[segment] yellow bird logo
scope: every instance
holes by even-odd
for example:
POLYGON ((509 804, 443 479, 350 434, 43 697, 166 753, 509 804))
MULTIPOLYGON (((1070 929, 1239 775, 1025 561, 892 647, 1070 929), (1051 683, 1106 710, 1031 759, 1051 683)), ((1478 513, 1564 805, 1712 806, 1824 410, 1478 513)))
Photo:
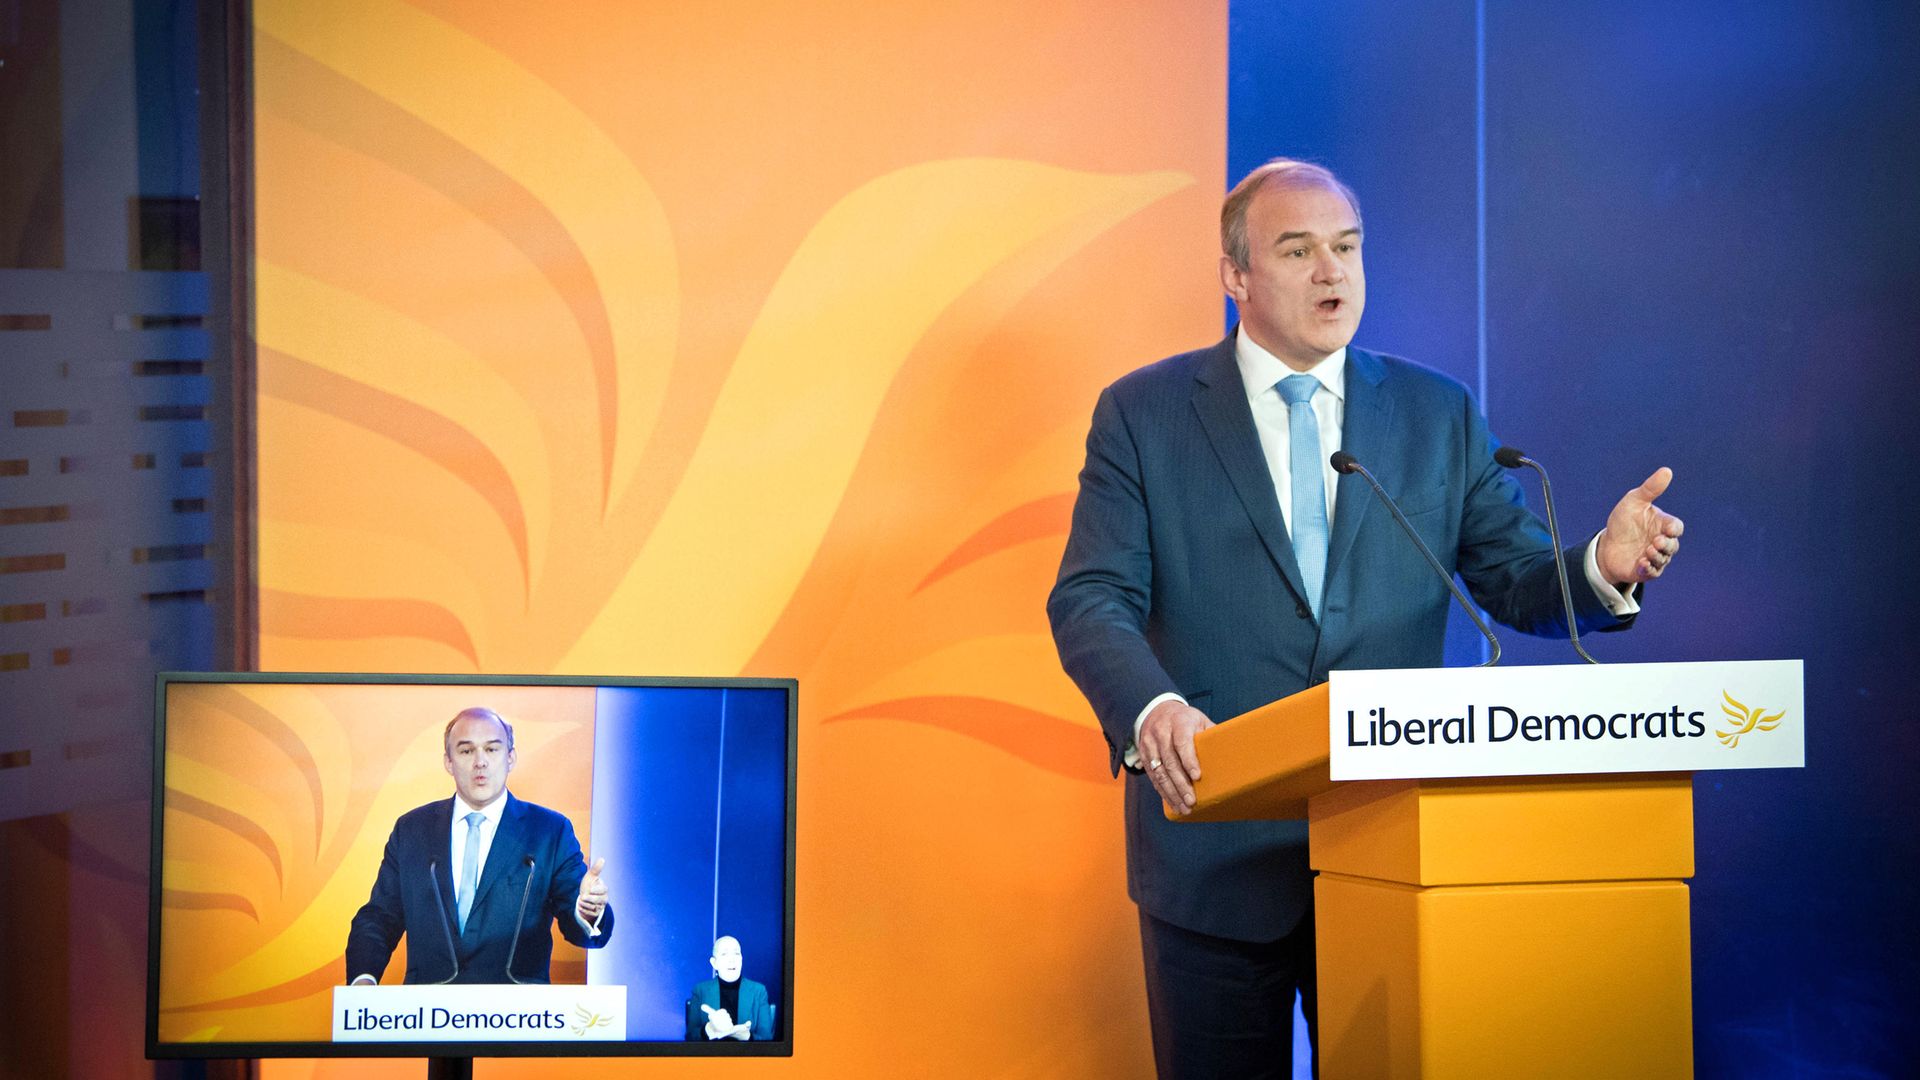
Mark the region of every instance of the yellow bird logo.
POLYGON ((1751 708, 1735 699, 1723 690, 1722 710, 1730 719, 1732 727, 1716 732, 1718 739, 1729 748, 1737 747, 1741 737, 1755 731, 1772 731, 1784 716, 1784 710, 1768 715, 1763 708, 1751 708))
POLYGON ((604 1015, 591 1011, 584 1006, 576 1005, 574 1012, 579 1019, 571 1028, 572 1033, 577 1037, 583 1037, 588 1032, 599 1027, 608 1026, 611 1022, 611 1015, 604 1015))

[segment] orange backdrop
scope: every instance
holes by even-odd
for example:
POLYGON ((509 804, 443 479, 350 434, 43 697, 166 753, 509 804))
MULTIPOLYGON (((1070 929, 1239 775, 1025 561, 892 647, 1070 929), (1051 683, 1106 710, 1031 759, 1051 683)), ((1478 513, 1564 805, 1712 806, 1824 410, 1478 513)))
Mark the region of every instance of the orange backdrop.
MULTIPOLYGON (((1150 1073, 1134 911, 1124 897, 1118 798, 1090 712, 1057 667, 1041 607, 1060 554, 1087 419, 1098 388, 1139 363, 1211 340, 1220 330, 1214 232, 1225 157, 1225 1, 678 4, 256 0, 261 647, 267 669, 770 675, 801 679, 795 1058, 753 1066, 783 1075, 1124 1076, 1150 1073)), ((735 1075, 737 1063, 615 1061, 614 1074, 735 1075)), ((269 1078, 366 1075, 362 1064, 270 1064, 269 1078)), ((553 1064, 485 1063, 489 1076, 551 1075, 553 1064)))

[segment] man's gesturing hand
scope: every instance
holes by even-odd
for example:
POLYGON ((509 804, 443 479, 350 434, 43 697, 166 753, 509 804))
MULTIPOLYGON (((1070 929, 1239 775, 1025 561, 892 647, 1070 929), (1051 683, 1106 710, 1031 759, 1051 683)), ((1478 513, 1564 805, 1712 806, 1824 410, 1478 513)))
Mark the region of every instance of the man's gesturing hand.
POLYGON ((702 1004, 700 1008, 708 1018, 704 1031, 709 1040, 713 1040, 729 1038, 744 1041, 749 1039, 751 1034, 751 1022, 735 1023, 727 1010, 702 1004))
POLYGON ((1678 518, 1659 509, 1652 501, 1664 493, 1674 476, 1669 468, 1661 467, 1637 488, 1627 493, 1611 511, 1595 551, 1597 566, 1607 581, 1619 585, 1650 581, 1660 576, 1679 549, 1684 523, 1678 518))
POLYGON ((1194 801, 1192 783, 1200 778, 1201 770, 1193 744, 1194 734, 1214 725, 1203 713, 1178 700, 1168 700, 1155 707, 1141 724, 1136 745, 1141 765, 1163 801, 1182 815, 1189 813, 1194 801))
POLYGON ((582 879, 576 909, 581 920, 590 926, 597 922, 607 902, 608 888, 601 876, 605 858, 595 860, 588 872, 582 879))

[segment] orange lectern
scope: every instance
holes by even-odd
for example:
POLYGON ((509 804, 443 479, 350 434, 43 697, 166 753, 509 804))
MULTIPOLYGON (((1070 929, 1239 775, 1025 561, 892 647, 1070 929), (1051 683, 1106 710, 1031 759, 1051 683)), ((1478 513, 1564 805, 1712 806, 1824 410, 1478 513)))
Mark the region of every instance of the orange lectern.
POLYGON ((1192 821, 1306 817, 1315 871, 1321 1066, 1327 1078, 1687 1077, 1692 1073, 1688 878, 1693 873, 1691 773, 1335 781, 1329 778, 1329 686, 1321 685, 1206 730, 1195 740, 1203 771, 1192 821))

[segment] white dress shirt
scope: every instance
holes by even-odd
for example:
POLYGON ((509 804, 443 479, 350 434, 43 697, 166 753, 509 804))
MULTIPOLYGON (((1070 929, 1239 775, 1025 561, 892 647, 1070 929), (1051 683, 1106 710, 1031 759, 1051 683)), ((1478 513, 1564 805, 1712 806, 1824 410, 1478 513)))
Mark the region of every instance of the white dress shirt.
POLYGON ((482 874, 509 797, 504 792, 485 808, 471 806, 457 792, 453 797, 452 820, 450 830, 451 857, 449 862, 451 886, 457 903, 460 884, 463 880, 468 825, 464 818, 476 810, 485 816, 479 826, 481 830, 477 857, 479 862, 476 884, 482 874))
MULTIPOLYGON (((1301 374, 1250 339, 1242 326, 1237 332, 1235 346, 1236 362, 1277 499, 1289 536, 1293 528, 1290 426, 1288 407, 1278 392, 1277 384, 1290 375, 1301 374)), ((1321 462, 1329 523, 1333 522, 1338 478, 1329 459, 1341 448, 1344 417, 1347 351, 1344 346, 1305 371, 1323 385, 1310 401, 1319 425, 1321 462)), ((1585 549, 1584 574, 1595 595, 1615 616, 1624 618, 1639 611, 1637 600, 1605 581, 1597 566, 1597 532, 1585 549)), ((1170 700, 1185 702, 1184 696, 1169 691, 1152 699, 1138 712, 1133 728, 1135 739, 1122 756, 1126 766, 1141 768, 1137 746, 1141 724, 1156 706, 1170 700)))
POLYGON ((1321 383, 1321 389, 1309 400, 1319 426, 1320 458, 1329 524, 1333 521, 1338 477, 1331 464, 1331 456, 1341 449, 1344 418, 1346 351, 1344 346, 1303 373, 1294 370, 1253 341, 1242 331, 1236 340, 1236 360, 1257 433, 1289 535, 1293 528, 1291 453, 1291 426, 1288 407, 1276 387, 1283 379, 1296 374, 1307 374, 1321 383))

